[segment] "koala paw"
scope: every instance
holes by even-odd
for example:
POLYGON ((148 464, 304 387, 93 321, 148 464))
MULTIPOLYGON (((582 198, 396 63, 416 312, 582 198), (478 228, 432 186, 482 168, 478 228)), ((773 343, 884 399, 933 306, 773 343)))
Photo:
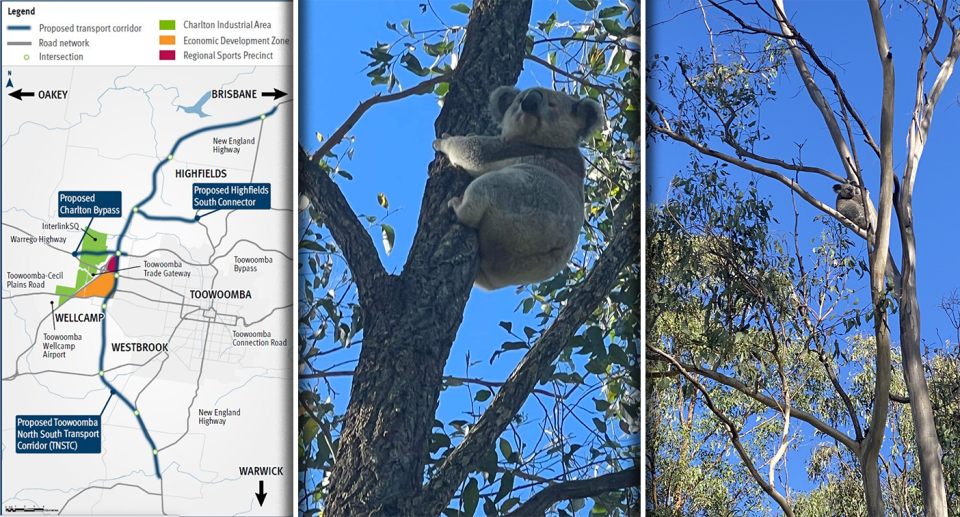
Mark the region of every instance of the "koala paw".
POLYGON ((453 198, 452 198, 448 201, 447 206, 450 209, 456 209, 461 203, 461 198, 459 197, 455 197, 453 198))

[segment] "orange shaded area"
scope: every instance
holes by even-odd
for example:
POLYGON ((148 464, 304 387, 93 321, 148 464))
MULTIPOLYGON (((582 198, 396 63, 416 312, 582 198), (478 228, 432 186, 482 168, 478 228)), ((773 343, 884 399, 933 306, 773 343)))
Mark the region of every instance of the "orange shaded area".
POLYGON ((75 298, 101 297, 106 297, 114 287, 115 283, 115 279, 113 274, 102 274, 96 278, 83 288, 77 291, 75 298))
POLYGON ((175 36, 171 35, 167 36, 163 35, 159 36, 159 44, 162 45, 175 45, 175 36))

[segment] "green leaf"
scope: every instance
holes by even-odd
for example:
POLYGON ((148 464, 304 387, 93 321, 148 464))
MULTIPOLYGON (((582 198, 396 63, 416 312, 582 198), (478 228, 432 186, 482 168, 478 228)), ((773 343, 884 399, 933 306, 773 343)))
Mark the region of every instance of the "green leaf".
POLYGON ((519 497, 513 497, 504 501, 500 508, 501 512, 505 513, 509 511, 521 502, 519 497))
POLYGON ((615 6, 606 8, 600 10, 598 16, 600 18, 608 18, 618 16, 626 11, 626 8, 621 6, 615 6))
POLYGON ((483 402, 487 400, 492 396, 492 392, 488 390, 479 390, 475 396, 475 400, 479 402, 483 402))
POLYGON ((413 73, 421 77, 429 75, 430 73, 429 69, 424 69, 416 56, 410 53, 406 53, 401 59, 403 66, 413 73))
POLYGON ((515 475, 511 472, 505 472, 501 477, 499 489, 496 497, 494 501, 499 501, 508 495, 512 491, 514 484, 515 479, 515 475))
POLYGON ((557 13, 555 12, 550 15, 550 17, 544 22, 538 22, 538 28, 544 31, 545 34, 549 35, 554 26, 557 19, 557 13))
POLYGON ((598 418, 594 417, 592 420, 598 430, 602 433, 606 433, 607 431, 607 426, 605 422, 598 418))
POLYGON ((506 330, 507 332, 511 332, 512 328, 512 322, 505 321, 501 321, 498 326, 500 326, 506 330))
POLYGON ((461 500, 463 504, 464 511, 463 515, 467 517, 472 517, 475 513, 476 509, 478 505, 480 496, 478 482, 476 478, 470 478, 466 486, 461 493, 461 500))
POLYGON ((405 29, 410 36, 414 37, 414 35, 410 25, 411 21, 409 19, 401 22, 401 26, 405 29))
POLYGON ((503 438, 499 438, 499 447, 500 451, 504 458, 509 458, 513 451, 511 446, 509 442, 503 438))
POLYGON ((620 24, 620 19, 602 19, 602 24, 609 34, 620 37, 624 32, 624 28, 620 24))
POLYGON ((511 350, 527 349, 530 346, 525 343, 520 341, 512 341, 508 342, 504 342, 501 347, 501 349, 506 351, 511 350))
POLYGON ((605 412, 610 407, 611 403, 605 400, 599 399, 594 399, 595 404, 597 412, 605 412))
POLYGON ((470 8, 466 5, 462 3, 458 3, 451 6, 451 10, 465 14, 469 14, 470 10, 470 8))
POLYGON ((337 173, 338 174, 349 180, 351 180, 354 178, 351 174, 344 170, 338 170, 337 173))
POLYGON ((323 247, 320 244, 313 240, 304 240, 299 243, 298 248, 312 250, 320 252, 325 251, 323 247))
POLYGON ((452 40, 448 41, 443 41, 433 44, 425 43, 424 48, 425 52, 432 57, 437 57, 451 53, 456 43, 452 40))
POLYGON ((536 301, 532 298, 526 298, 522 303, 523 309, 523 313, 525 314, 529 313, 532 309, 536 301))
POLYGON ((446 434, 440 433, 432 433, 430 440, 430 453, 436 453, 441 449, 450 447, 452 443, 450 439, 446 434))
POLYGON ((385 224, 381 224, 383 242, 385 253, 389 256, 391 253, 394 245, 395 239, 395 232, 391 225, 385 224))
POLYGON ((624 350, 619 345, 611 344, 609 348, 609 358, 612 362, 620 365, 626 367, 630 367, 629 360, 624 350))
POLYGON ((308 418, 303 427, 303 439, 304 443, 311 443, 315 439, 318 434, 319 430, 319 424, 312 417, 308 418))
POLYGON ((580 9, 586 11, 591 11, 595 9, 598 5, 597 0, 568 0, 571 4, 580 9))

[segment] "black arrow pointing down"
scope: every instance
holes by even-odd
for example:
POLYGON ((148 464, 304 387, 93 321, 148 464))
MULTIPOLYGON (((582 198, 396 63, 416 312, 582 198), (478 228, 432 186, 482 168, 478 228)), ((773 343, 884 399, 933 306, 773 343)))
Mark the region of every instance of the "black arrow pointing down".
POLYGON ((8 94, 8 95, 21 101, 23 97, 34 97, 36 93, 32 92, 23 92, 21 88, 15 91, 8 94))
POLYGON ((261 507, 263 506, 263 503, 267 494, 264 490, 264 481, 260 479, 259 484, 259 492, 255 492, 255 494, 261 507))

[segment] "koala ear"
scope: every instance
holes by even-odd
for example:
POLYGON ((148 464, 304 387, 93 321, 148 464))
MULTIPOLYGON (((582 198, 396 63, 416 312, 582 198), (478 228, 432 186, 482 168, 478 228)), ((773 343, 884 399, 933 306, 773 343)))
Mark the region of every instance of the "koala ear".
POLYGON ((491 114, 498 123, 502 120, 507 110, 517 96, 521 93, 518 88, 507 86, 500 86, 491 93, 489 107, 491 114))
POLYGON ((586 98, 575 102, 573 106, 573 115, 582 120, 584 124, 582 132, 580 134, 581 138, 584 138, 602 127, 604 122, 604 118, 602 108, 598 102, 590 98, 586 98))

